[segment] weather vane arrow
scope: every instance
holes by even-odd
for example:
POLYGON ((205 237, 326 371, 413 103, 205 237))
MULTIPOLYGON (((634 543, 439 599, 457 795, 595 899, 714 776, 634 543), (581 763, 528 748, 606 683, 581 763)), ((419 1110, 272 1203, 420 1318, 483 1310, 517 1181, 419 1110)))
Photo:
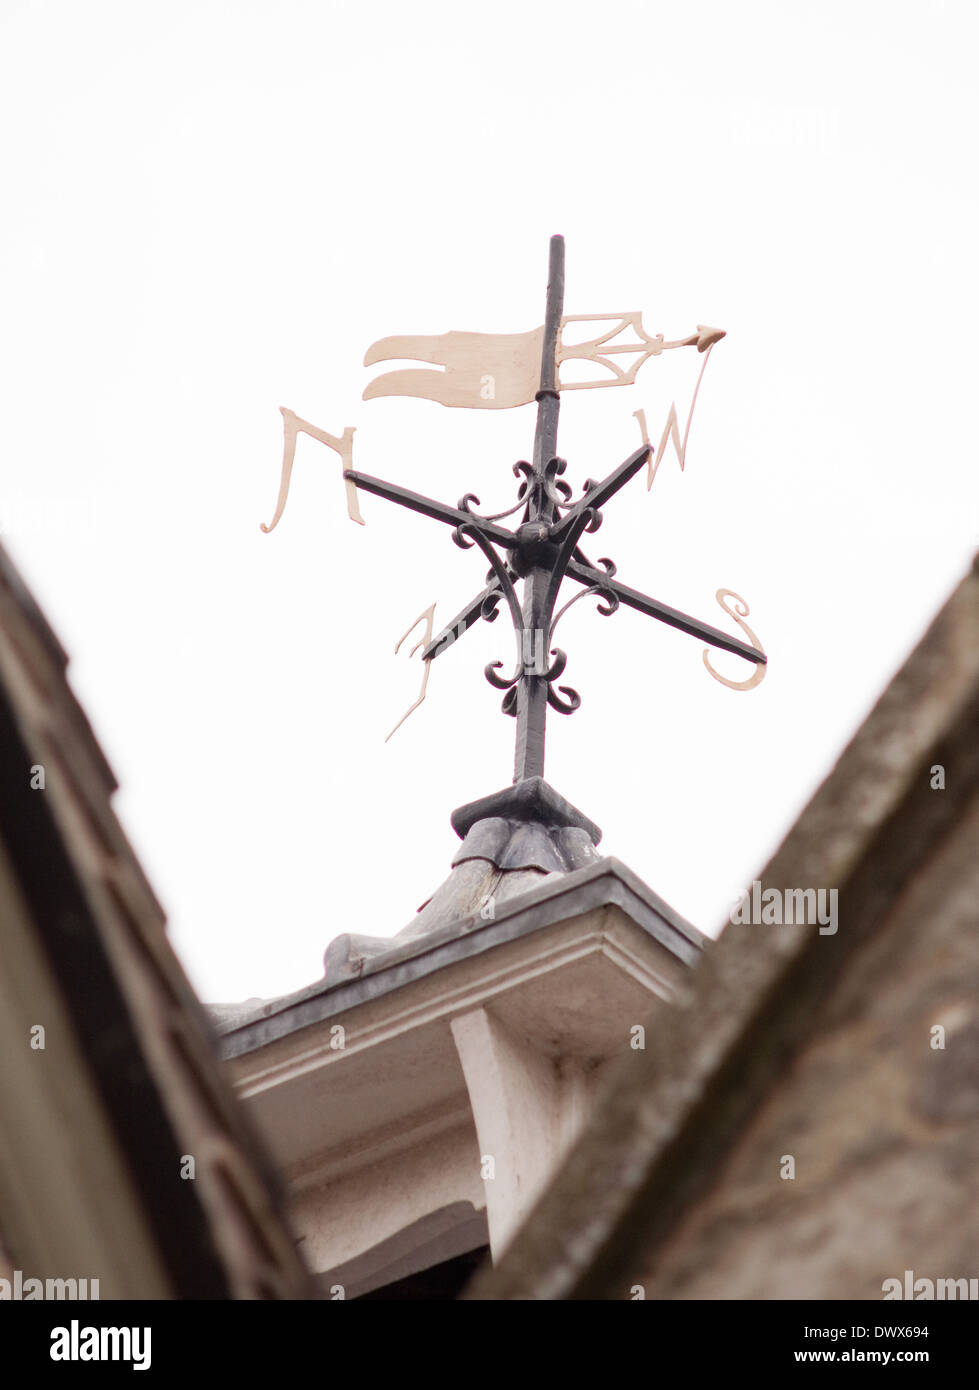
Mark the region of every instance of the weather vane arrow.
POLYGON ((514 783, 543 777, 546 710, 570 714, 582 703, 576 689, 558 683, 568 662, 565 652, 553 644, 556 626, 572 604, 591 594, 606 617, 624 605, 752 663, 750 677, 736 682, 715 671, 705 649, 703 661, 712 676, 732 689, 747 690, 761 683, 768 658, 747 622, 748 604, 730 589, 718 589, 716 599, 749 640, 745 642, 621 583, 611 559, 590 560, 579 547, 584 535, 599 529, 603 507, 646 465, 650 487, 667 445, 671 440, 683 469, 692 414, 710 353, 725 331, 700 324, 693 334, 671 341, 645 332, 640 312, 564 316, 564 240, 551 238, 544 325, 523 334, 446 333, 427 337, 392 336, 376 341, 365 354, 365 365, 394 360, 424 362, 435 368, 403 368, 377 376, 364 390, 364 399, 396 395, 429 399, 450 407, 503 410, 537 401, 537 420, 532 461, 513 465, 519 481, 516 503, 502 512, 486 516, 472 510, 480 498, 467 492, 454 507, 353 469, 351 426, 335 437, 284 409, 285 444, 279 497, 269 531, 278 523, 285 508, 298 433, 308 434, 339 454, 351 518, 362 524, 356 493, 370 492, 451 527, 453 540, 463 549, 479 548, 489 563, 485 587, 434 637, 434 604, 425 610, 399 641, 396 652, 421 622, 426 631, 413 647, 425 664, 420 694, 396 727, 425 699, 431 662, 480 620, 494 621, 503 605, 509 610, 516 640, 515 666, 507 677, 499 660, 485 667, 486 680, 504 693, 503 710, 517 719, 514 783), (637 411, 643 445, 602 480, 587 479, 577 501, 564 477, 566 462, 557 456, 557 429, 562 391, 632 385, 648 358, 688 346, 704 356, 682 438, 674 403, 656 451, 648 440, 644 411, 637 411), (571 359, 592 362, 605 373, 590 381, 561 381, 560 366, 571 359), (603 323, 610 326, 585 342, 565 343, 563 334, 570 323, 603 323), (570 579, 581 588, 555 612, 564 579, 570 579), (514 529, 498 524, 517 513, 522 514, 514 529))
MULTIPOLYGON (((545 326, 520 334, 491 334, 452 331, 436 336, 390 336, 373 343, 364 356, 365 367, 392 360, 409 360, 433 364, 443 370, 402 369, 377 376, 362 392, 365 400, 386 396, 410 396, 435 401, 445 406, 474 409, 507 409, 531 403, 540 389, 540 367, 545 347, 545 326)), ((553 344, 557 391, 633 384, 639 371, 648 359, 665 351, 694 345, 702 354, 725 336, 724 330, 698 325, 695 333, 667 343, 661 334, 650 337, 643 328, 640 312, 562 316, 553 344), (560 381, 560 364, 573 360, 590 361, 607 370, 608 376, 589 381, 560 381), (582 322, 609 322, 607 331, 585 342, 565 345, 562 333, 568 324, 582 322), (624 367, 612 359, 629 355, 633 360, 624 367), (631 329, 637 341, 616 341, 631 329)), ((545 349, 552 352, 550 340, 545 349)))

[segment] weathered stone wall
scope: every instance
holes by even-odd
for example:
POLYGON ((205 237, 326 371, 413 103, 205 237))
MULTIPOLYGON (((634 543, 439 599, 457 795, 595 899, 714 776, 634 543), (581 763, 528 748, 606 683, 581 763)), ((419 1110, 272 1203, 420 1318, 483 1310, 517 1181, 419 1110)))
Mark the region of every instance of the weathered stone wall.
POLYGON ((883 1282, 912 1270, 916 1278, 978 1278, 979 1263, 979 804, 977 799, 938 853, 907 884, 873 940, 861 950, 824 1004, 817 1034, 801 1052, 738 1140, 716 1181, 666 1244, 644 1261, 639 1277, 648 1297, 881 1299, 883 1282), (780 1177, 787 1155, 794 1159, 794 1178, 780 1177))

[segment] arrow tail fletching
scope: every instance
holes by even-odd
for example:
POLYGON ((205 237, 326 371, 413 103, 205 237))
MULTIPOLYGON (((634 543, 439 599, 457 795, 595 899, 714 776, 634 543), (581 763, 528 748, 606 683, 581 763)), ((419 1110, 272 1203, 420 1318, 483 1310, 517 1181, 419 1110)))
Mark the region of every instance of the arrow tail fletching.
POLYGON ((427 362, 444 370, 405 369, 383 374, 367 385, 363 393, 364 400, 393 395, 410 396, 432 400, 449 407, 488 409, 507 409, 532 402, 538 389, 544 327, 521 334, 487 334, 453 331, 437 336, 394 336, 377 341, 365 354, 365 365, 395 359, 427 362))

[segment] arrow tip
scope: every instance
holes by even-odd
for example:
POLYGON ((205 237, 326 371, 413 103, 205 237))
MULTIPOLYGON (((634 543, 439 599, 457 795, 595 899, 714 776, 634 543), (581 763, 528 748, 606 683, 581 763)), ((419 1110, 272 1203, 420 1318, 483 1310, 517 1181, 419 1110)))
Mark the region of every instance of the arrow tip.
POLYGON ((725 330, 705 325, 697 325, 698 334, 696 342, 698 352, 703 352, 727 335, 725 330))

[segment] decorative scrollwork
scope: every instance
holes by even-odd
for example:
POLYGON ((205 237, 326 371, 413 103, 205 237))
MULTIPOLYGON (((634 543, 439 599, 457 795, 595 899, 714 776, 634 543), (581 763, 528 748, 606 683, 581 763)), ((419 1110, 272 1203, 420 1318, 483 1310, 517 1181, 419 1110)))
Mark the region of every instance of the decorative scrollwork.
POLYGON ((514 463, 512 470, 515 476, 521 478, 517 502, 509 508, 494 514, 482 514, 473 509, 481 505, 479 496, 470 492, 465 493, 457 502, 457 509, 479 521, 494 522, 507 518, 531 502, 543 503, 548 500, 556 509, 568 506, 573 490, 560 476, 567 467, 566 460, 555 457, 547 462, 542 476, 535 474, 532 465, 524 459, 514 463))
POLYGON ((521 680, 535 675, 547 684, 547 704, 561 714, 571 714, 580 707, 581 698, 578 692, 568 685, 555 688, 554 682, 563 674, 567 664, 567 655, 563 650, 555 648, 548 653, 554 658, 547 670, 541 673, 533 670, 533 663, 522 662, 519 670, 509 680, 497 674, 503 662, 490 663, 484 670, 485 677, 493 687, 506 692, 501 707, 504 713, 515 717, 517 711, 518 687, 521 680), (562 700, 561 694, 568 698, 562 700))
POLYGON ((561 648, 553 648, 549 654, 554 657, 554 660, 548 669, 542 673, 542 678, 550 684, 562 675, 567 665, 567 655, 561 648))
MULTIPOLYGON (((584 529, 591 533, 597 532, 603 522, 603 513, 597 508, 590 508, 590 520, 584 529)), ((592 478, 587 478, 584 483, 580 501, 586 501, 590 492, 599 486, 599 482, 592 478)))
MULTIPOLYGON (((472 504, 480 505, 480 499, 476 494, 467 492, 457 503, 457 508, 478 520, 488 522, 498 521, 514 514, 524 505, 522 495, 512 507, 495 514, 485 515, 474 511, 472 504)), ((522 486, 521 493, 526 489, 522 486)))
MULTIPOLYGON (((620 601, 613 589, 600 584, 592 586, 591 592, 602 595, 606 603, 597 604, 597 612, 603 616, 610 616, 616 612, 620 606, 620 601)), ((617 572, 617 566, 607 557, 599 557, 598 564, 604 568, 610 581, 617 572)))
MULTIPOLYGON (((557 625, 569 608, 582 599, 591 596, 599 597, 602 601, 597 604, 597 612, 603 616, 612 616, 620 606, 620 601, 612 589, 604 586, 600 582, 578 592, 555 615, 550 624, 548 640, 552 640, 557 625)), ((597 562, 606 572, 609 579, 613 578, 617 571, 616 565, 607 557, 602 557, 597 562)), ((596 567, 589 564, 590 569, 596 567)))
POLYGON ((517 496, 521 499, 525 498, 529 486, 533 478, 533 467, 527 460, 521 460, 512 465, 512 471, 515 477, 522 477, 523 481, 520 485, 517 496))
POLYGON ((547 693, 547 704, 561 714, 572 714, 581 706, 581 698, 578 692, 571 687, 567 686, 558 687, 562 694, 568 697, 566 701, 561 700, 553 685, 549 685, 547 693))
POLYGON ((585 530, 589 529, 596 512, 591 509, 585 509, 572 523, 561 544, 550 578, 544 609, 545 613, 552 613, 561 584, 566 574, 568 565, 577 547, 578 541, 585 530))
MULTIPOLYGON (((464 549, 470 549, 476 543, 492 564, 490 573, 495 579, 499 587, 499 592, 487 595, 481 606, 481 615, 491 622, 497 615, 495 609, 501 598, 505 598, 509 607, 515 635, 518 641, 522 623, 522 614, 509 572, 492 545, 475 524, 464 522, 452 531, 453 540, 464 549)), ((519 652, 515 673, 509 680, 495 674, 504 666, 500 661, 489 663, 484 669, 485 678, 494 688, 508 691, 508 697, 524 673, 523 656, 519 652)), ((511 712, 505 699, 504 708, 507 713, 511 712)))
POLYGON ((484 675, 489 684, 499 690, 508 690, 515 686, 522 677, 524 673, 522 665, 518 667, 516 672, 509 680, 496 674, 503 666, 503 661, 495 661, 486 665, 484 669, 484 675))
MULTIPOLYGON (((509 572, 492 545, 479 528, 471 523, 463 522, 452 531, 453 540, 463 548, 468 549, 475 543, 483 551, 491 565, 491 572, 497 582, 502 596, 506 598, 512 617, 515 631, 519 630, 522 620, 521 610, 509 572)), ((484 603, 496 597, 488 595, 484 603)))
POLYGON ((552 457, 545 466, 543 476, 539 482, 540 494, 556 508, 566 507, 572 495, 572 488, 559 476, 565 472, 567 465, 566 460, 558 457, 552 457))

